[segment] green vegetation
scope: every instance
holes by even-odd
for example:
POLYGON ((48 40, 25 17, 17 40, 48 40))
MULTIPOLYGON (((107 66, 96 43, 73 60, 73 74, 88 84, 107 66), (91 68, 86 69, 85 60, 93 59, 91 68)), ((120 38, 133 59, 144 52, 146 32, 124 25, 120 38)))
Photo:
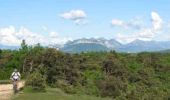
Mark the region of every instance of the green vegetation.
POLYGON ((65 93, 59 89, 53 88, 49 88, 48 87, 47 92, 36 92, 36 93, 29 90, 24 90, 24 94, 20 94, 15 97, 14 95, 14 99, 11 100, 111 100, 113 99, 106 98, 102 98, 93 96, 83 95, 75 95, 77 94, 73 95, 70 95, 65 93))
POLYGON ((0 80, 0 84, 11 84, 11 80, 0 80))
POLYGON ((51 100, 56 98, 64 98, 71 100, 76 98, 80 98, 86 100, 90 100, 91 96, 106 97, 112 98, 116 100, 170 100, 170 53, 151 53, 145 52, 136 54, 118 53, 114 51, 106 52, 91 52, 75 54, 64 53, 55 49, 51 48, 47 48, 41 47, 39 43, 35 47, 30 47, 26 45, 25 41, 22 42, 21 49, 12 51, 8 50, 1 50, 0 55, 0 79, 9 79, 11 72, 14 68, 18 68, 24 77, 27 83, 27 87, 31 87, 35 90, 45 90, 45 87, 51 87, 55 88, 59 88, 68 95, 63 97, 54 92, 49 92, 48 88, 46 88, 47 92, 40 93, 36 93, 36 94, 24 92, 24 95, 19 96, 17 100, 20 98, 24 97, 24 100, 28 97, 30 99, 34 97, 38 100, 39 96, 45 97, 40 100, 47 100, 46 97, 47 95, 47 99, 51 94, 51 100), (87 94, 89 98, 81 97, 87 94), (67 94, 74 94, 70 95, 67 94))
POLYGON ((32 87, 33 90, 40 91, 45 91, 45 89, 46 85, 44 76, 38 72, 35 72, 31 73, 28 77, 26 81, 26 86, 28 86, 32 87))

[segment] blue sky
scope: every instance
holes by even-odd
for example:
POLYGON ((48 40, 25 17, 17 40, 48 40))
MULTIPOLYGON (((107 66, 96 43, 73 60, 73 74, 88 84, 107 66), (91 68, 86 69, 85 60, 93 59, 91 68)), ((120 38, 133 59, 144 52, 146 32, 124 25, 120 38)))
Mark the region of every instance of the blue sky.
POLYGON ((70 39, 75 39, 85 37, 89 38, 92 37, 103 37, 109 39, 114 38, 121 42, 126 43, 132 41, 136 39, 151 40, 169 40, 170 38, 166 36, 170 35, 170 13, 169 15, 170 7, 170 0, 109 0, 0 0, 0 34, 1 38, 0 43, 1 44, 17 45, 21 39, 27 39, 27 35, 30 42, 32 38, 37 36, 38 41, 43 43, 43 39, 49 39, 53 38, 54 40, 49 43, 65 42, 70 39), (31 35, 29 38, 29 34, 31 35), (13 39, 13 41, 10 40, 13 39))

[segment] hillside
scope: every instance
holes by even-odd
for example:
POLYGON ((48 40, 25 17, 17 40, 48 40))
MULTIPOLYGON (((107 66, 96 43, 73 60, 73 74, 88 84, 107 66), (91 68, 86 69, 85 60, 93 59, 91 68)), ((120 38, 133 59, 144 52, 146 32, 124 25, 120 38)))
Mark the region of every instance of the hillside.
POLYGON ((107 47, 100 44, 92 43, 80 43, 78 44, 68 45, 63 48, 59 49, 65 52, 74 53, 86 52, 91 51, 109 51, 109 47, 108 49, 107 47))
MULTIPOLYGON (((117 41, 114 39, 106 40, 108 39, 100 38, 96 38, 98 39, 92 38, 88 39, 84 38, 80 39, 78 39, 71 41, 68 42, 62 47, 59 49, 65 52, 72 52, 77 53, 91 51, 105 51, 116 50, 118 52, 134 53, 145 52, 156 52, 158 51, 170 49, 170 42, 168 41, 148 41, 138 40, 138 39, 131 42, 127 44, 122 44, 117 41)), ((56 45, 52 46, 55 47, 56 47, 56 45)))
MULTIPOLYGON (((94 97, 96 96, 104 98, 107 97, 117 100, 123 99, 124 100, 149 100, 153 99, 164 100, 168 100, 170 92, 170 74, 169 70, 170 62, 170 53, 149 53, 145 52, 141 53, 118 53, 114 51, 106 52, 91 52, 74 54, 66 53, 60 51, 53 48, 45 48, 39 45, 32 47, 27 46, 26 44, 22 44, 22 48, 18 50, 12 51, 3 50, 0 53, 0 79, 9 79, 9 77, 14 68, 18 68, 22 74, 26 81, 26 88, 31 88, 31 90, 38 91, 41 95, 41 91, 44 91, 44 96, 47 96, 49 87, 54 88, 59 88, 67 94, 76 94, 86 95, 94 97)), ((36 94, 28 94, 26 93, 17 98, 19 98, 23 96, 32 95, 31 97, 38 98, 36 94)), ((49 95, 55 95, 50 93, 49 95)), ((85 97, 87 100, 88 97, 85 97)))

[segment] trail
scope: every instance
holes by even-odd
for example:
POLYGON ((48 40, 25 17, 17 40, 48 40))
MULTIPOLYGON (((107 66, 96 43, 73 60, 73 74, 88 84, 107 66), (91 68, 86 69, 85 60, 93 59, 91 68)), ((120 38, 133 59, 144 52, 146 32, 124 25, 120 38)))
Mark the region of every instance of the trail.
MULTIPOLYGON (((12 95, 13 95, 13 85, 11 84, 4 84, 0 85, 0 100, 10 100, 12 95)), ((25 82, 24 81, 20 81, 22 82, 19 82, 18 87, 19 88, 23 87, 25 82)))

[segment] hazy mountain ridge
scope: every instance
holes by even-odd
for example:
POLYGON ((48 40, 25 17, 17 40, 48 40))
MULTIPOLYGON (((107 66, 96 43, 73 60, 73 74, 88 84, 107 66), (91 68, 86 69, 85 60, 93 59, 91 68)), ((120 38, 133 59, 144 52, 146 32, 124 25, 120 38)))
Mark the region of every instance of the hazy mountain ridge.
POLYGON ((167 42, 163 41, 148 41, 137 40, 133 41, 130 43, 124 45, 119 48, 117 48, 117 51, 124 52, 140 52, 147 51, 151 52, 154 51, 158 51, 163 50, 170 49, 170 41, 165 41, 167 42))
MULTIPOLYGON (((148 51, 148 52, 164 50, 170 49, 170 41, 147 41, 139 40, 135 40, 127 44, 122 44, 114 39, 107 40, 107 39, 102 38, 94 39, 96 38, 92 38, 88 39, 84 38, 83 39, 79 39, 72 41, 66 43, 63 48, 60 49, 66 51, 67 51, 66 49, 72 50, 71 49, 71 48, 76 47, 77 45, 77 49, 81 49, 79 45, 81 44, 82 46, 85 45, 86 45, 86 48, 84 48, 84 52, 85 51, 86 51, 85 49, 89 49, 87 50, 91 51, 91 47, 93 47, 95 46, 93 45, 97 45, 102 47, 100 48, 101 49, 95 48, 98 49, 95 51, 100 51, 100 49, 102 50, 101 51, 105 50, 107 51, 111 50, 115 50, 119 52, 139 52, 148 51), (87 45, 88 43, 88 47, 87 45)), ((96 49, 93 48, 92 52, 93 51, 96 49)), ((72 48, 73 52, 74 50, 72 48)), ((77 51, 76 49, 75 51, 77 51)), ((83 51, 82 49, 81 51, 83 51)))
POLYGON ((61 50, 65 52, 74 53, 86 52, 91 51, 109 51, 110 49, 103 45, 95 43, 81 43, 77 44, 71 45, 64 46, 64 47, 59 50, 61 50))
MULTIPOLYGON (((122 44, 116 40, 114 39, 108 39, 110 40, 103 38, 80 38, 82 39, 78 39, 71 41, 69 41, 63 45, 57 44, 52 44, 47 47, 50 47, 60 49, 61 51, 68 52, 79 52, 96 51, 106 51, 115 50, 119 52, 133 52, 131 53, 147 51, 150 52, 166 50, 170 49, 170 41, 151 41, 135 40, 127 44, 122 44)), ((0 49, 16 49, 20 47, 18 46, 10 46, 0 45, 0 49)))
POLYGON ((93 38, 88 39, 86 38, 81 38, 83 39, 79 39, 67 42, 64 46, 64 47, 59 50, 61 50, 67 52, 80 52, 95 51, 108 51, 116 48, 121 46, 122 44, 113 39, 108 40, 104 38, 97 38, 99 39, 93 38))
POLYGON ((65 44, 65 46, 70 45, 83 44, 83 43, 86 44, 86 43, 99 44, 105 46, 108 48, 113 48, 121 46, 122 44, 117 41, 113 39, 108 40, 104 38, 97 38, 99 39, 91 38, 89 39, 85 38, 81 38, 83 39, 79 39, 72 41, 70 41, 65 44))
POLYGON ((0 44, 0 49, 9 49, 14 50, 19 48, 19 46, 9 46, 0 44))

